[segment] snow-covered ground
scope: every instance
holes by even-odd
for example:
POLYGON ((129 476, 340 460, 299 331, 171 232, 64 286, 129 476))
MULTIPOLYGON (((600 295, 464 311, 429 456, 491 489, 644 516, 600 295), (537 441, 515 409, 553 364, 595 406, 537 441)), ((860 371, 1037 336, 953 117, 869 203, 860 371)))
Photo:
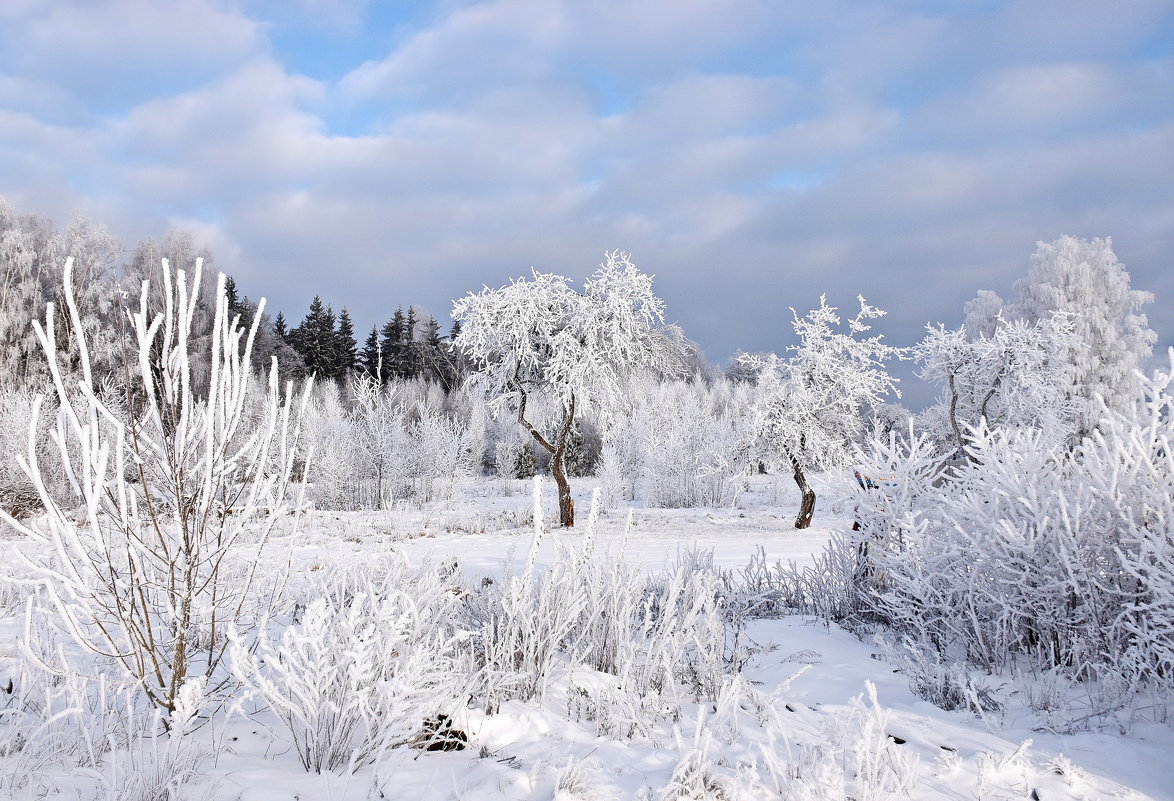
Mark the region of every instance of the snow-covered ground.
MULTIPOLYGON (((613 676, 560 661, 541 699, 505 702, 494 715, 472 707, 453 720, 469 741, 464 750, 430 752, 411 748, 392 749, 374 768, 318 774, 304 772, 281 727, 255 702, 237 705, 194 735, 202 755, 177 782, 179 798, 248 801, 358 801, 362 799, 532 799, 536 800, 706 798, 740 801, 759 798, 820 799, 1174 799, 1174 733, 1164 724, 1139 724, 1128 734, 1103 731, 1061 735, 1044 730, 1046 723, 1022 702, 1031 687, 1006 677, 974 676, 974 681, 1002 701, 1002 709, 981 716, 967 711, 944 712, 918 697, 883 649, 815 619, 792 616, 750 620, 745 629, 747 662, 716 699, 682 699, 678 719, 650 719, 642 732, 621 738, 600 706, 617 681, 613 676)), ((312 572, 328 565, 376 563, 395 552, 414 562, 455 563, 466 582, 501 576, 506 561, 523 562, 532 543, 532 507, 528 483, 482 480, 469 487, 460 500, 375 513, 311 512, 270 551, 291 553, 294 572, 312 572)), ((832 532, 851 523, 851 508, 826 486, 814 527, 801 532, 792 527, 791 494, 763 483, 733 510, 612 510, 601 517, 594 531, 596 553, 623 552, 624 563, 652 574, 667 569, 691 549, 711 552, 716 566, 740 570, 760 548, 768 560, 810 565, 832 532)), ((42 774, 11 790, 15 799, 60 791, 63 798, 111 798, 113 789, 109 773, 44 764, 42 774)), ((581 541, 590 503, 587 480, 575 483, 580 527, 572 532, 549 530, 539 546, 535 567, 542 571, 567 552, 555 543, 581 541)), ((22 613, 14 603, 0 630, 0 671, 13 668, 22 613)), ((555 502, 549 486, 544 510, 553 517, 555 502)), ((19 785, 11 776, 0 787, 19 785)))

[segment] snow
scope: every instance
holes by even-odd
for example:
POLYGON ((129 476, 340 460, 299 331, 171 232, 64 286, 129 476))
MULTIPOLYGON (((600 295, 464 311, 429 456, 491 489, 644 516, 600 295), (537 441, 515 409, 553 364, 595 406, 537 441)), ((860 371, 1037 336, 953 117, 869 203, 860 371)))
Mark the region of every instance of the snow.
MULTIPOLYGON (((701 798, 758 799, 751 777, 768 777, 771 757, 794 765, 809 778, 783 797, 801 799, 843 798, 853 792, 853 775, 895 776, 889 792, 861 791, 858 799, 1174 799, 1174 734, 1166 724, 1141 724, 1127 735, 1106 731, 1061 735, 1039 730, 1040 718, 1014 699, 1029 689, 1023 680, 974 675, 1010 701, 1001 713, 946 712, 919 698, 880 647, 811 617, 749 620, 745 631, 755 653, 721 699, 684 700, 680 720, 651 720, 648 737, 610 737, 583 699, 604 697, 617 678, 560 661, 544 697, 530 701, 507 700, 495 714, 468 708, 453 721, 470 741, 465 750, 441 752, 396 747, 373 767, 318 775, 303 771, 283 731, 256 702, 239 704, 191 737, 204 752, 191 776, 179 777, 178 798, 235 801, 522 799, 659 799, 672 781, 683 787, 701 774, 688 767, 703 764, 717 783, 701 798)), ((483 479, 470 483, 456 501, 373 512, 310 511, 269 553, 288 547, 295 575, 331 564, 372 565, 393 552, 417 563, 455 561, 465 581, 501 576, 506 559, 524 560, 533 536, 528 482, 483 479)), ((715 565, 737 570, 761 547, 768 560, 810 565, 832 532, 851 525, 851 509, 832 485, 823 484, 814 526, 802 531, 793 528, 792 494, 757 476, 753 490, 742 495, 739 509, 615 509, 603 514, 594 533, 597 554, 623 548, 626 564, 652 574, 665 570, 691 549, 712 552, 715 565)), ((48 785, 78 799, 114 798, 107 778, 95 771, 49 765, 10 797, 31 798, 48 785)), ((555 541, 580 542, 587 516, 581 513, 579 530, 549 530, 537 551, 536 570, 550 569, 559 554, 555 541)), ((12 643, 23 625, 23 611, 9 586, 0 627, 0 642, 12 643)), ((17 649, 0 647, 0 685, 15 668, 17 649)), ((579 510, 590 508, 589 480, 572 480, 579 510)), ((557 520, 556 488, 548 482, 544 514, 557 520)), ((0 789, 12 789, 14 775, 0 789)), ((3 548, 22 547, 12 539, 3 548)))

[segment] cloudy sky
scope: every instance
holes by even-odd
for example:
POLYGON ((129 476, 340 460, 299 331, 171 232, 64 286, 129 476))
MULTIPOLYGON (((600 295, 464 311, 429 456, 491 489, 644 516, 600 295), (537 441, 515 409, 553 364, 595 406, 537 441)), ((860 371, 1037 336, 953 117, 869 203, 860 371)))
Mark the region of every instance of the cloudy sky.
POLYGON ((1136 287, 1158 294, 1149 314, 1163 348, 1174 340, 1174 3, 1157 0, 893 0, 434 0, 0 0, 0 191, 17 211, 48 215, 63 225, 75 212, 104 223, 128 244, 178 228, 192 233, 252 298, 262 294, 296 322, 314 294, 351 312, 364 331, 402 304, 419 304, 445 319, 452 298, 539 268, 583 279, 613 247, 631 251, 667 301, 670 316, 719 364, 737 349, 777 351, 789 343, 789 308, 809 309, 825 291, 833 304, 849 308, 858 293, 891 312, 878 327, 896 344, 912 343, 928 320, 959 324, 962 303, 984 287, 1008 294, 1040 239, 1110 236, 1136 287))

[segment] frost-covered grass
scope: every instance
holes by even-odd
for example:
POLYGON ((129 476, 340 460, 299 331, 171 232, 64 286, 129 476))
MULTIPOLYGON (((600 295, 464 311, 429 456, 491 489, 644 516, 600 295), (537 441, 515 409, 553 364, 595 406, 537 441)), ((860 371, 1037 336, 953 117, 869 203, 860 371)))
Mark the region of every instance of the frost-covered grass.
MULTIPOLYGON (((922 658, 882 637, 860 639, 818 618, 783 614, 788 598, 766 575, 780 562, 808 568, 833 532, 850 527, 852 508, 841 485, 827 480, 813 529, 793 529, 793 490, 770 477, 754 477, 735 509, 614 510, 570 532, 547 525, 558 504, 551 486, 536 507, 527 482, 478 479, 463 500, 399 506, 383 512, 311 512, 273 541, 261 570, 290 573, 267 631, 231 655, 239 687, 223 707, 172 713, 173 735, 164 734, 160 717, 102 661, 55 633, 33 588, 8 558, 0 592, 0 796, 132 799, 639 799, 833 799, 1172 798, 1174 737, 1166 725, 1136 721, 1128 736, 1109 726, 1067 735, 1057 721, 1079 713, 1081 687, 1052 676, 995 676, 922 658), (961 701, 949 712, 922 699, 958 687, 961 701)), ((4 548, 34 548, 30 542, 8 539, 4 548)))

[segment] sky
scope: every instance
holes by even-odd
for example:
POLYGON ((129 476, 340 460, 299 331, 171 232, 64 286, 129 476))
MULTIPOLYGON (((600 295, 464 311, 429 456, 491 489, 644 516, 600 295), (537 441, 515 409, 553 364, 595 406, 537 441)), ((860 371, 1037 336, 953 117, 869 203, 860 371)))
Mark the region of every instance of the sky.
MULTIPOLYGON (((0 191, 16 212, 44 214, 62 226, 77 214, 104 224, 128 245, 175 230, 189 231, 245 293, 298 322, 314 296, 351 313, 361 334, 400 306, 421 305, 446 324, 452 299, 539 269, 582 281, 612 248, 628 251, 666 301, 669 316, 718 365, 738 350, 780 352, 792 342, 791 315, 828 302, 850 311, 858 294, 890 313, 875 326, 893 345, 913 344, 929 321, 960 325, 963 303, 984 288, 1010 296, 1012 282, 1026 274, 1037 240, 1110 236, 1136 287, 1158 296, 1147 310, 1162 353, 1174 337, 1174 3, 1157 0, 891 0, 435 0, 0 0, 0 191)), ((911 401, 925 400, 925 390, 908 386, 911 401)))

